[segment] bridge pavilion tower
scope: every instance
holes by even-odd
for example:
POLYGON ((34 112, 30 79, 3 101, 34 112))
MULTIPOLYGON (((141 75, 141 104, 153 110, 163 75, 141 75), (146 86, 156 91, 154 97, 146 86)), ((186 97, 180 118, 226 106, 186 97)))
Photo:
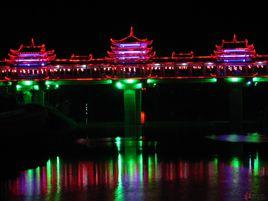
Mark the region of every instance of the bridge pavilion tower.
MULTIPOLYGON (((136 65, 144 65, 148 64, 151 58, 155 56, 155 52, 153 51, 151 46, 153 41, 145 39, 140 39, 134 35, 134 30, 131 26, 130 31, 128 36, 119 40, 111 39, 111 51, 108 51, 108 56, 111 60, 115 67, 125 66, 130 68, 136 65)), ((124 110, 125 132, 129 135, 133 136, 139 134, 139 129, 135 129, 141 126, 141 114, 142 88, 142 84, 139 80, 135 79, 125 79, 120 81, 116 82, 116 88, 123 90, 124 96, 124 110)))
POLYGON ((39 84, 35 81, 33 81, 35 77, 33 75, 30 77, 24 77, 23 72, 30 70, 38 71, 39 70, 49 68, 50 64, 56 57, 54 50, 47 51, 44 44, 40 45, 36 45, 34 39, 31 39, 31 43, 28 45, 21 44, 17 50, 11 49, 8 55, 8 57, 5 61, 7 65, 12 69, 10 70, 16 70, 18 73, 20 78, 24 78, 16 84, 16 90, 22 92, 23 96, 24 103, 37 103, 43 105, 45 104, 45 94, 43 85, 39 84))
MULTIPOLYGON (((247 39, 243 40, 238 40, 235 33, 231 41, 222 40, 222 42, 220 45, 216 45, 216 49, 214 52, 214 58, 219 68, 224 68, 224 75, 228 75, 229 70, 233 76, 237 71, 239 75, 240 74, 246 71, 249 66, 253 64, 256 57, 256 52, 253 44, 249 44, 247 39)), ((242 129, 243 113, 243 82, 239 82, 244 78, 235 78, 229 77, 231 78, 226 78, 227 82, 229 79, 232 85, 230 85, 229 100, 229 109, 231 128, 238 130, 242 129)))

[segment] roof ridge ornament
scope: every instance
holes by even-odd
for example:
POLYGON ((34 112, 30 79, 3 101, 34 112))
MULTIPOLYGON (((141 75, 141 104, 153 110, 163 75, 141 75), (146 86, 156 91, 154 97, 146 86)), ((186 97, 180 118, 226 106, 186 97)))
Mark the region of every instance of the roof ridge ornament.
POLYGON ((134 29, 132 25, 130 28, 130 32, 129 37, 134 37, 134 29))
POLYGON ((34 38, 31 38, 31 46, 34 47, 35 45, 34 38))
POLYGON ((234 32, 233 38, 233 42, 237 42, 237 36, 234 32))

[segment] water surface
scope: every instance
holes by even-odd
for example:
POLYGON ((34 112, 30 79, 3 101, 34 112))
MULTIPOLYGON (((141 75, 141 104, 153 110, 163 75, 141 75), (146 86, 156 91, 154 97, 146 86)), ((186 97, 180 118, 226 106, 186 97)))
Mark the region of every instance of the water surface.
POLYGON ((34 200, 36 201, 43 200, 52 201, 75 200, 79 201, 90 200, 113 200, 117 201, 140 200, 179 200, 183 201, 194 200, 215 201, 219 200, 224 201, 239 201, 244 200, 246 194, 250 194, 253 200, 268 200, 268 161, 261 155, 257 152, 222 157, 217 155, 213 155, 205 158, 181 157, 173 157, 166 155, 160 155, 156 153, 144 153, 138 148, 141 141, 137 141, 137 143, 127 141, 128 146, 121 147, 120 138, 116 138, 115 143, 119 152, 108 156, 103 155, 94 157, 74 158, 68 158, 60 156, 52 157, 43 165, 21 171, 17 177, 3 180, 0 182, 1 196, 1 200, 28 201, 34 200))

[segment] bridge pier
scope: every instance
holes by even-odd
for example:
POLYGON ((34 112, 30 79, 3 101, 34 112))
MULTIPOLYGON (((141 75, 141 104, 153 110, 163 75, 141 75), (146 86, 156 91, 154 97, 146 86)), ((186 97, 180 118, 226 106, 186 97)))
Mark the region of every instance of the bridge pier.
POLYGON ((43 106, 45 105, 45 91, 41 90, 37 90, 39 91, 34 91, 33 94, 32 98, 32 102, 43 106))
POLYGON ((242 85, 234 85, 230 88, 229 99, 229 105, 230 123, 230 128, 233 130, 238 130, 238 131, 242 129, 243 117, 243 89, 242 85))
POLYGON ((23 98, 23 102, 24 104, 28 104, 32 103, 32 92, 30 91, 24 91, 22 94, 23 98))
POLYGON ((125 89, 124 92, 124 119, 125 129, 125 133, 127 136, 136 137, 140 134, 141 128, 141 89, 125 89))
POLYGON ((124 120, 125 136, 130 137, 137 137, 141 136, 141 107, 142 101, 141 103, 142 93, 142 84, 139 80, 133 79, 127 79, 123 80, 117 81, 115 85, 117 89, 123 90, 124 102, 124 120))
POLYGON ((34 103, 44 106, 45 104, 45 92, 42 90, 32 91, 28 90, 23 92, 23 103, 25 104, 29 104, 34 103))
POLYGON ((127 89, 125 90, 124 91, 124 105, 125 119, 125 123, 131 125, 136 124, 140 124, 141 122, 141 90, 139 89, 127 89))

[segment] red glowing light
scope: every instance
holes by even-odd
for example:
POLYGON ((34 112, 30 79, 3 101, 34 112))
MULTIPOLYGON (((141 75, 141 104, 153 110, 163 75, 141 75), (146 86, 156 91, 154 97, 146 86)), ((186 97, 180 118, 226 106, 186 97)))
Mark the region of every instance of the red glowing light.
POLYGON ((145 124, 146 119, 146 115, 144 111, 142 111, 141 114, 141 124, 145 124))

